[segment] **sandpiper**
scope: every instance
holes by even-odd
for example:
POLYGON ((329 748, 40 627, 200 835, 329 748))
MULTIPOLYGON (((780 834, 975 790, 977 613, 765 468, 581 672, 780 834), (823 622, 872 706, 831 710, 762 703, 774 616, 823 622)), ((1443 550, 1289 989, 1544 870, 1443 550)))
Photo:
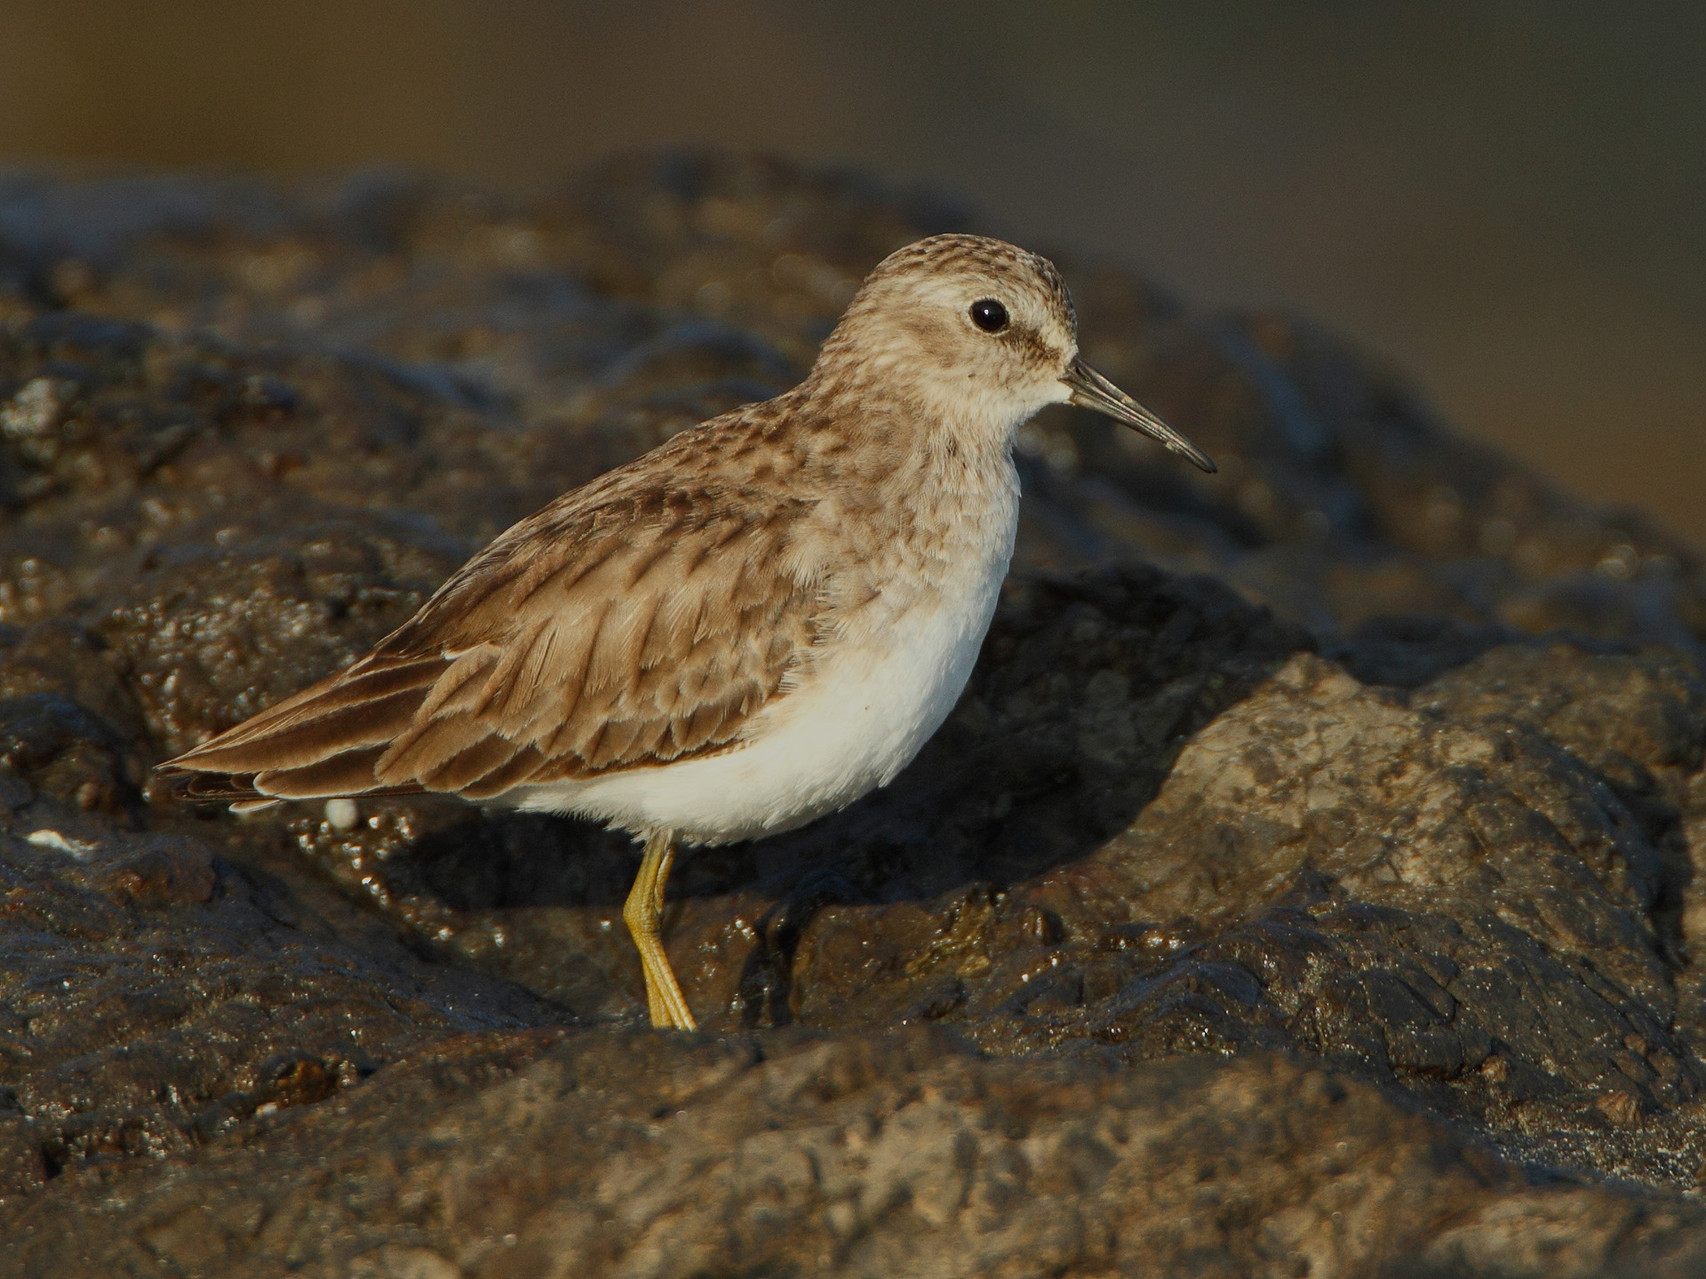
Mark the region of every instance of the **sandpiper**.
POLYGON ((840 808, 894 778, 947 716, 971 674, 1013 549, 1020 489, 1012 455, 1017 430, 1046 404, 1071 401, 1135 428, 1209 472, 1212 460, 1079 358, 1074 307, 1060 274, 1047 259, 996 239, 942 234, 895 251, 866 278, 803 383, 773 399, 712 418, 561 498, 507 530, 452 576, 411 619, 348 667, 161 766, 182 794, 247 809, 290 800, 443 792, 472 801, 595 818, 645 841, 641 866, 622 913, 641 957, 652 1024, 690 1030, 696 1025, 659 940, 665 885, 678 844, 717 844, 786 831, 840 808))

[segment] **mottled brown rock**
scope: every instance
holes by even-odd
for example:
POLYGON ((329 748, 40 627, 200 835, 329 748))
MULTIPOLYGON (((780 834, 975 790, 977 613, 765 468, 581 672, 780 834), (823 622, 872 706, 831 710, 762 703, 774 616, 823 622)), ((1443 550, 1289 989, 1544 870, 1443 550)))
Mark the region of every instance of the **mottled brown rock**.
POLYGON ((1700 1207, 1570 1185, 1535 1187, 1495 1158, 1375 1090, 1278 1057, 1114 1068, 1095 1062, 998 1063, 969 1056, 940 1034, 881 1035, 865 1041, 773 1036, 695 1044, 643 1033, 454 1040, 318 1107, 267 1118, 184 1167, 133 1165, 103 1179, 56 1186, 3 1220, 14 1257, 28 1273, 314 1274, 524 1276, 682 1275, 700 1273, 1347 1276, 1386 1272, 1401 1257, 1409 1274, 1592 1276, 1633 1257, 1682 1274, 1681 1233, 1702 1220, 1700 1207))
POLYGON ((409 1050, 467 1030, 530 1024, 552 1015, 510 987, 419 961, 391 941, 341 917, 349 913, 275 858, 253 849, 241 870, 193 835, 128 833, 92 815, 37 796, 2 821, 0 1006, 0 1198, 37 1187, 69 1167, 188 1149, 268 1108, 318 1101, 409 1050))
POLYGON ((1064 259, 1089 355, 1218 456, 1217 477, 1177 469, 1131 435, 1061 410, 1021 437, 1025 497, 1016 565, 972 685, 949 722, 893 787, 796 834, 683 857, 666 926, 674 965, 710 1039, 651 1035, 620 909, 636 860, 623 839, 577 823, 410 800, 364 804, 352 828, 309 806, 238 820, 151 794, 149 766, 336 666, 398 622, 478 543, 549 498, 698 419, 794 382, 860 276, 891 247, 934 230, 978 229, 968 213, 859 178, 736 156, 627 156, 529 202, 412 178, 284 187, 244 179, 0 180, 0 1240, 0 1273, 657 1274, 1687 1274, 1706 1264, 1706 1225, 1691 1197, 1705 1166, 1706 575, 1693 551, 1634 513, 1599 513, 1443 428, 1410 388, 1339 341, 1282 316, 1202 317, 1117 265, 1064 259))

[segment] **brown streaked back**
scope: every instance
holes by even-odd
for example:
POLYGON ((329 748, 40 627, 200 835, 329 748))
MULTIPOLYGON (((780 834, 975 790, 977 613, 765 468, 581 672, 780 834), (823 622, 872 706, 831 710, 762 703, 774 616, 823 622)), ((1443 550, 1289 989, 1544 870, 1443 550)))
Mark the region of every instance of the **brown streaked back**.
POLYGON ((188 798, 235 800, 435 791, 488 800, 515 786, 587 777, 613 770, 658 765, 729 748, 753 713, 782 691, 784 677, 817 642, 817 591, 788 572, 789 538, 801 514, 799 502, 709 473, 687 460, 709 432, 748 424, 710 422, 672 444, 565 497, 508 531, 449 580, 416 616, 351 666, 160 766, 188 798), (687 453, 683 467, 660 466, 659 452, 687 453))

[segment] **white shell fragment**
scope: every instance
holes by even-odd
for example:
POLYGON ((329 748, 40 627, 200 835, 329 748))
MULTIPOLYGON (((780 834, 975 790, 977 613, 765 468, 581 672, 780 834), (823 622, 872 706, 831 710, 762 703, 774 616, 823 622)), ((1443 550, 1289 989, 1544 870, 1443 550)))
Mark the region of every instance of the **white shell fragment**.
POLYGON ((93 843, 69 838, 57 831, 49 828, 42 828, 27 834, 24 839, 30 844, 66 853, 80 860, 86 858, 97 850, 97 845, 93 843))

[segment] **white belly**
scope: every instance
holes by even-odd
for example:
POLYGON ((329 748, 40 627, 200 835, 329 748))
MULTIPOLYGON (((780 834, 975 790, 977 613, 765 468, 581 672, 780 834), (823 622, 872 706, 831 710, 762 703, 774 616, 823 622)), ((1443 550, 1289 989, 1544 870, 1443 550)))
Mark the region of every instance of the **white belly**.
POLYGON ((774 700, 754 718, 745 744, 720 755, 527 789, 515 796, 521 809, 581 814, 627 830, 669 829, 690 842, 717 844, 788 830, 842 807, 894 778, 946 718, 966 685, 992 615, 1011 551, 1011 529, 972 566, 963 587, 892 616, 871 635, 841 640, 813 664, 804 683, 774 700))

